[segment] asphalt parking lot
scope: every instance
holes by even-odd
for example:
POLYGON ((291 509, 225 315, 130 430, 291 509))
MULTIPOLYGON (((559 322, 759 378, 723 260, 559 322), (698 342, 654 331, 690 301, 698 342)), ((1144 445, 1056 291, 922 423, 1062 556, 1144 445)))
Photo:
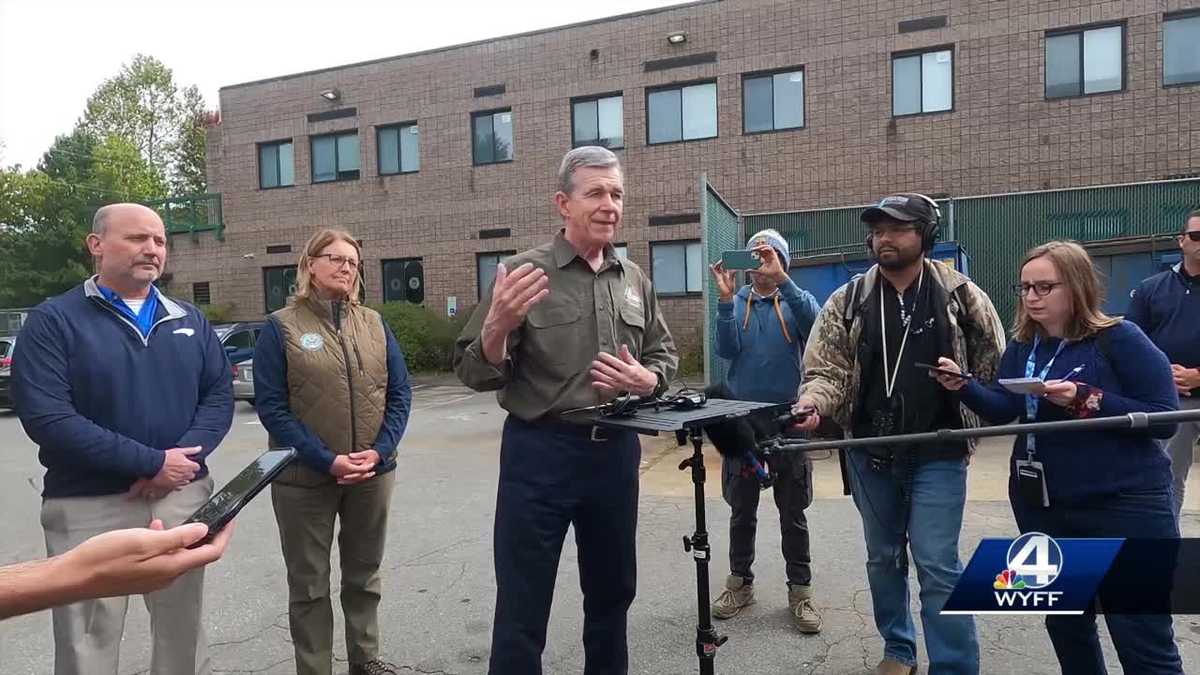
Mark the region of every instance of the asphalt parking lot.
MULTIPOLYGON (((385 658, 413 673, 474 674, 486 672, 494 596, 491 543, 501 411, 491 395, 477 394, 443 380, 424 383, 416 389, 413 419, 402 447, 386 554, 381 625, 385 658)), ((816 461, 816 498, 810 510, 817 602, 826 623, 820 636, 800 636, 788 623, 782 559, 778 552, 778 523, 771 500, 763 498, 756 569, 758 602, 740 618, 717 626, 731 637, 717 658, 718 673, 864 673, 881 658, 882 647, 874 628, 866 583, 860 520, 850 500, 842 496, 835 459, 816 461)), ((676 466, 687 450, 663 439, 643 440, 642 489, 639 523, 639 595, 630 613, 631 672, 656 675, 694 672, 695 567, 679 539, 693 530, 692 483, 676 466)), ((286 615, 286 588, 278 539, 268 500, 260 497, 243 511, 228 555, 207 572, 206 612, 215 670, 228 673, 293 673, 286 615)), ((45 553, 38 517, 41 471, 34 448, 11 413, 0 413, 0 505, 7 517, 0 521, 0 563, 43 557, 45 553)), ((1057 673, 1058 668, 1039 618, 982 617, 978 620, 984 673, 1057 673)), ((962 549, 966 559, 981 535, 1010 536, 1015 530, 1004 491, 1006 447, 995 440, 981 449, 972 465, 962 549)), ((545 673, 581 673, 581 599, 573 538, 566 537, 545 658, 545 673)), ((0 623, 0 673, 50 673, 52 649, 48 611, 0 623)), ((265 433, 249 405, 239 403, 232 433, 210 461, 218 485, 229 479, 265 447, 265 433)), ((718 496, 716 452, 709 452, 708 515, 714 550, 712 586, 719 589, 725 571, 728 509, 718 496)), ((130 602, 120 673, 146 673, 149 665, 148 617, 141 602, 130 602)), ((1200 669, 1200 619, 1180 616, 1175 623, 1187 670, 1200 669)), ((1184 535, 1200 534, 1200 487, 1190 489, 1184 535)), ((344 659, 339 622, 335 650, 344 659)), ((1110 648, 1110 672, 1121 672, 1110 648)))

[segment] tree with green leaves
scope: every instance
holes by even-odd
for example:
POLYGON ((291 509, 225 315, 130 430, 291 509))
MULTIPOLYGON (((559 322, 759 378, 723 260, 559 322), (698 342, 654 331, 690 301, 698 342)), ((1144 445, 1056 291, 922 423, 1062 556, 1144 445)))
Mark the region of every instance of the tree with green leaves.
POLYGON ((167 194, 166 184, 155 168, 146 164, 137 147, 125 139, 110 136, 100 142, 86 132, 77 131, 69 136, 60 136, 44 156, 37 169, 25 171, 14 169, 0 170, 0 307, 30 306, 72 287, 91 274, 92 262, 84 244, 94 212, 105 204, 128 201, 136 202, 162 198, 167 194))
POLYGON ((84 114, 71 134, 58 136, 34 169, 0 168, 0 307, 30 306, 73 287, 91 274, 92 262, 84 244, 94 212, 103 205, 119 202, 145 202, 205 191, 205 119, 203 99, 196 87, 177 88, 170 70, 154 58, 138 55, 115 76, 102 83, 88 101, 84 114))
POLYGON ((205 171, 204 117, 205 113, 203 98, 195 85, 180 89, 175 82, 171 69, 153 57, 137 54, 116 76, 104 81, 87 101, 85 111, 77 127, 96 138, 119 137, 133 143, 147 165, 158 170, 176 194, 202 193, 206 188, 205 171))

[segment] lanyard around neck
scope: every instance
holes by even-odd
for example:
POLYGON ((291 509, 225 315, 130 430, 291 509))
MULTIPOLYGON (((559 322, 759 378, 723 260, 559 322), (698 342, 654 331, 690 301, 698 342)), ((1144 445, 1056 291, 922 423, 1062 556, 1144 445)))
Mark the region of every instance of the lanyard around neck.
MULTIPOLYGON (((889 367, 888 352, 888 344, 886 332, 886 321, 884 298, 884 291, 881 284, 879 296, 880 300, 880 315, 884 372, 883 371, 886 397, 890 400, 896 384, 901 363, 910 331, 909 327, 919 301, 923 280, 924 268, 922 267, 913 301, 913 310, 909 315, 907 320, 902 320, 903 335, 897 355, 894 369, 889 367)), ((903 301, 901 293, 897 291, 898 300, 902 305, 903 301)))

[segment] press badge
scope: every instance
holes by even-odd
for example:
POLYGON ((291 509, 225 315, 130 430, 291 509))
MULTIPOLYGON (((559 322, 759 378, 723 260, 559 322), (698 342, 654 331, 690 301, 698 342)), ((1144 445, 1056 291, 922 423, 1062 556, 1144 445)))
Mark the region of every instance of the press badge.
POLYGON ((1017 478, 1017 486, 1020 493, 1028 505, 1049 508, 1050 504, 1043 465, 1041 462, 1027 459, 1014 461, 1017 478))

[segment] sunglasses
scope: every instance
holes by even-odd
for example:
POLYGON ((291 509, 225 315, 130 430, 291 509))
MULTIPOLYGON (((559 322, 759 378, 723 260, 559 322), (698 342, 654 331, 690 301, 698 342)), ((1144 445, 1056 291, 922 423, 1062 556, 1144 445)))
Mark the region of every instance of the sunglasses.
POLYGON ((1200 243, 1200 230, 1191 231, 1182 233, 1179 236, 1188 238, 1190 241, 1200 243))

